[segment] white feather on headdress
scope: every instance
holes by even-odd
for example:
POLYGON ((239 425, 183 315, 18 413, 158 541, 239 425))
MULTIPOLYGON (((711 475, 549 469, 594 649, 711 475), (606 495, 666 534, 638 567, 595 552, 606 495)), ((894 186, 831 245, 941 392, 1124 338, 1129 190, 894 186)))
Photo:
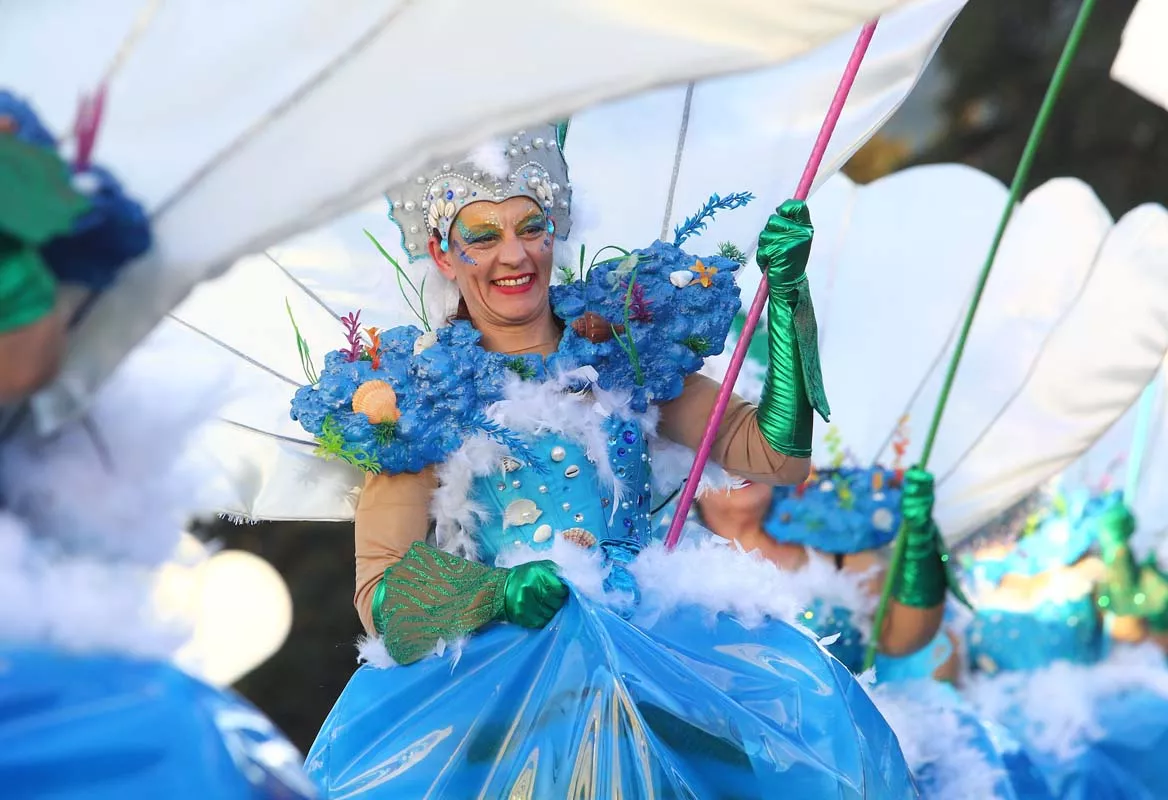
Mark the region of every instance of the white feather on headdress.
POLYGON ((503 140, 491 140, 475 148, 469 155, 469 160, 480 170, 500 180, 506 180, 509 173, 509 163, 506 157, 507 148, 503 140))

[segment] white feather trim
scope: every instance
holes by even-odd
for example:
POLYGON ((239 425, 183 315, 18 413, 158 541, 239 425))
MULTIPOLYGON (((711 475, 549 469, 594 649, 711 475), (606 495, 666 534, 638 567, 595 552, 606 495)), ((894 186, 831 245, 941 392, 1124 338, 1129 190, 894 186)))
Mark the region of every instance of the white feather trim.
POLYGON ((1136 647, 1116 647, 1106 660, 1093 665, 1079 665, 1060 660, 1040 669, 1024 672, 1003 672, 993 676, 977 675, 968 684, 964 692, 981 716, 1009 726, 1021 717, 1025 728, 1017 732, 1028 744, 1061 760, 1072 760, 1093 742, 1099 740, 1106 732, 1097 722, 1095 710, 1110 697, 1131 689, 1141 688, 1168 699, 1168 674, 1162 653, 1153 643, 1136 647))
POLYGON ((37 535, 90 554, 101 554, 146 565, 161 565, 174 551, 191 516, 213 509, 226 487, 212 454, 199 446, 198 432, 214 420, 229 395, 222 362, 195 362, 180 350, 172 349, 164 331, 136 350, 95 397, 88 417, 46 440, 27 430, 0 447, 0 480, 9 509, 26 520, 37 535))
MULTIPOLYGON (((543 382, 526 381, 516 378, 506 385, 503 398, 484 410, 488 418, 516 433, 534 436, 550 433, 559 435, 582 446, 595 466, 601 486, 611 493, 614 514, 626 489, 613 471, 608 458, 605 418, 616 414, 639 421, 644 431, 651 432, 657 423, 656 408, 641 416, 630 413, 627 395, 595 389, 587 393, 568 391, 578 381, 596 381, 594 368, 585 367, 554 376, 543 382)), ((436 522, 437 546, 458 555, 473 558, 478 553, 473 537, 479 526, 490 518, 490 511, 470 501, 473 480, 496 471, 506 449, 481 433, 470 438, 437 469, 439 485, 431 504, 431 513, 436 522)))
POLYGON ((501 554, 495 563, 500 567, 509 568, 520 564, 543 560, 552 560, 558 565, 561 576, 572 585, 576 592, 594 601, 604 603, 608 602, 603 583, 611 569, 604 564, 600 549, 586 549, 557 537, 549 549, 537 550, 525 545, 508 549, 501 554))
POLYGON ((157 568, 177 553, 182 531, 192 515, 215 507, 222 479, 210 454, 199 450, 198 431, 215 418, 226 396, 222 361, 200 362, 173 346, 163 328, 137 349, 98 392, 86 421, 69 426, 48 441, 24 431, 0 448, 0 479, 9 507, 0 517, 0 638, 62 647, 73 652, 102 651, 154 658, 170 656, 190 633, 188 623, 163 618, 153 605, 157 568))
POLYGON ((357 641, 358 653, 357 660, 359 664, 366 665, 379 669, 386 669, 398 666, 396 661, 390 656, 382 640, 376 636, 365 634, 357 641))
POLYGON ((152 569, 122 561, 112 562, 95 557, 68 553, 53 542, 35 534, 24 521, 14 515, 0 512, 0 640, 55 646, 70 652, 111 652, 146 658, 169 658, 192 632, 188 623, 158 617, 152 605, 156 575, 152 569))
POLYGON ((508 148, 502 139, 489 141, 478 146, 471 151, 468 157, 474 166, 480 170, 499 180, 506 180, 510 170, 506 154, 508 148))
POLYGON ((999 782, 1006 778, 1004 770, 990 762, 974 744, 975 731, 965 728, 955 711, 955 704, 960 702, 951 691, 930 679, 908 683, 877 686, 869 690, 869 695, 896 735, 907 764, 915 775, 928 768, 930 778, 927 796, 945 800, 988 800, 999 796, 995 790, 999 782))

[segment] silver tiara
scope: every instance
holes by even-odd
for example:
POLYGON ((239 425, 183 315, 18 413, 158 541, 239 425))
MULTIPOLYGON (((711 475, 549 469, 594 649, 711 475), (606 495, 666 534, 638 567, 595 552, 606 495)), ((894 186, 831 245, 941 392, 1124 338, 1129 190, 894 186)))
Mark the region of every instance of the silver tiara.
POLYGON ((454 219, 464 206, 479 201, 500 202, 519 196, 529 197, 543 209, 551 221, 557 238, 566 239, 570 231, 571 190, 566 163, 557 141, 557 127, 549 124, 532 131, 520 131, 506 140, 500 140, 481 147, 456 163, 447 162, 433 165, 415 178, 391 189, 385 194, 391 205, 390 217, 401 230, 404 249, 411 261, 427 256, 427 241, 435 232, 444 243, 454 219))

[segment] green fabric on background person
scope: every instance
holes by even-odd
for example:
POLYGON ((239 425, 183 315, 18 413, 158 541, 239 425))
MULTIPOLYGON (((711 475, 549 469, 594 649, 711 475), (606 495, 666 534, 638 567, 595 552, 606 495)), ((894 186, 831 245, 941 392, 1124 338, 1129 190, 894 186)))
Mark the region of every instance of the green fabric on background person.
POLYGON ((36 251, 23 245, 10 237, 0 234, 0 335, 32 324, 52 313, 56 298, 56 282, 36 251))
POLYGON ((917 466, 906 471, 903 479, 901 504, 903 525, 900 535, 905 537, 904 559, 893 590, 893 598, 903 605, 921 608, 935 607, 943 603, 947 589, 953 592, 956 598, 965 605, 970 605, 953 572, 950 559, 932 515, 935 499, 935 488, 933 475, 917 466))
POLYGON ((568 589, 558 576, 554 563, 549 561, 532 562, 507 569, 491 567, 455 556, 421 543, 415 543, 401 560, 387 569, 375 590, 372 605, 374 624, 392 658, 399 664, 413 663, 432 653, 440 640, 454 640, 495 621, 504 620, 526 627, 537 628, 547 624, 567 599, 568 589))
POLYGON ((768 364, 758 414, 759 427, 773 450, 795 457, 808 458, 811 454, 814 410, 826 421, 830 413, 823 386, 818 351, 818 334, 807 278, 805 273, 814 230, 806 204, 792 199, 784 203, 770 218, 759 238, 756 259, 765 276, 769 297, 767 317, 768 364))
POLYGON ((89 201, 72 188, 69 168, 55 151, 23 142, 9 134, 0 134, 0 334, 34 323, 52 312, 55 302, 55 280, 36 250, 47 242, 71 230, 77 218, 89 210, 89 201))
POLYGON ((1145 595, 1139 590, 1140 572, 1131 553, 1129 542, 1135 530, 1135 519, 1123 502, 1115 501, 1089 523, 1095 528, 1095 537, 1106 572, 1096 600, 1101 610, 1121 616, 1142 616, 1145 595))

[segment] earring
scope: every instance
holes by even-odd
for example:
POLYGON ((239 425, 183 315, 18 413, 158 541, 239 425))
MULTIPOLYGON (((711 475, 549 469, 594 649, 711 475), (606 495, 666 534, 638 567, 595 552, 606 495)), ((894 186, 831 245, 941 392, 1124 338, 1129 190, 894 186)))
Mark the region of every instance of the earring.
POLYGON ((449 240, 445 237, 441 239, 440 245, 440 249, 444 254, 449 252, 449 240))

